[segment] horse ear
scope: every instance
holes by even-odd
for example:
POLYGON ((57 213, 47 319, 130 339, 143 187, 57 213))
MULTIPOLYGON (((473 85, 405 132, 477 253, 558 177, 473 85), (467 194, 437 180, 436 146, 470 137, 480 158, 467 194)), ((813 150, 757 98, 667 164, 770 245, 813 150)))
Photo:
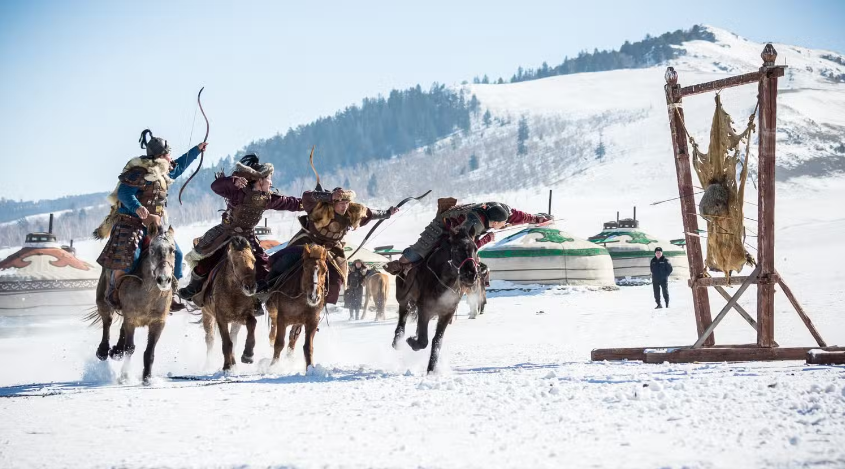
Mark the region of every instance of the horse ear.
POLYGON ((326 249, 322 249, 320 259, 324 261, 326 260, 327 256, 327 251, 326 249))
POLYGON ((173 225, 169 225, 167 232, 167 234, 171 235, 172 237, 174 234, 174 230, 172 226, 173 225))
POLYGON ((306 255, 310 255, 311 249, 309 244, 305 244, 304 247, 304 251, 306 255))

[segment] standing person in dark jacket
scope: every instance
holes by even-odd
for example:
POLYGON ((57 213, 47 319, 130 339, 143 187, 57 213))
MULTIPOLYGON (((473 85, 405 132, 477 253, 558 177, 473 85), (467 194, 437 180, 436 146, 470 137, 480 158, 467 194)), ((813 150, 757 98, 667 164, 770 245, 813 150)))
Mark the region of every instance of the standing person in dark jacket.
POLYGON ((347 289, 345 293, 344 302, 350 313, 350 320, 354 319, 359 320, 364 286, 364 281, 368 274, 368 267, 360 259, 356 259, 349 271, 347 281, 347 289))
POLYGON ((668 282, 668 278, 672 272, 673 268, 669 261, 663 254, 662 248, 658 246, 655 250, 655 255, 651 261, 650 267, 652 275, 652 281, 654 296, 657 305, 655 309, 662 308, 660 300, 660 290, 662 286, 663 298, 668 309, 669 305, 669 298, 667 286, 668 282))

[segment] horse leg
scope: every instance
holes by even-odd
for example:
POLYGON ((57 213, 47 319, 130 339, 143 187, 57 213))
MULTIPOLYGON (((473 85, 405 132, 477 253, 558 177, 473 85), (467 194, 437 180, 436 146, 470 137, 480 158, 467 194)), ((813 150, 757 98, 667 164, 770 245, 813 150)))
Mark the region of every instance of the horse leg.
POLYGON ((417 329, 416 336, 408 339, 407 342, 413 351, 418 351, 426 348, 428 344, 428 325, 430 318, 428 308, 418 304, 417 309, 417 329))
POLYGON ((222 349, 224 360, 223 371, 225 372, 230 370, 235 363, 233 351, 233 343, 231 337, 230 338, 229 326, 225 321, 221 321, 219 316, 217 320, 218 326, 218 330, 220 334, 222 343, 222 349))
POLYGON ((238 348, 238 335, 241 328, 241 324, 234 322, 230 326, 230 336, 232 340, 233 344, 233 350, 238 348))
POLYGON ((409 312, 409 308, 407 303, 400 303, 399 307, 398 314, 399 315, 397 324, 392 345, 394 349, 397 349, 398 347, 399 340, 403 338, 405 333, 405 329, 407 317, 409 312))
MULTIPOLYGON (((119 333, 119 338, 115 346, 112 347, 109 351, 109 357, 115 360, 122 360, 124 356, 126 340, 126 331, 122 324, 119 333)), ((125 319, 124 322, 125 325, 125 319)), ((133 349, 134 352, 134 346, 133 349)))
POLYGON ((103 328, 101 341, 96 352, 96 356, 99 360, 103 361, 107 359, 109 355, 110 329, 113 321, 112 312, 98 307, 98 311, 101 318, 103 328))
POLYGON ((207 357, 211 356, 214 343, 214 327, 215 321, 214 317, 210 314, 204 312, 202 318, 202 322, 205 333, 205 341, 207 349, 207 357))
POLYGON ((254 314, 248 314, 246 322, 247 334, 247 338, 245 344, 245 348, 241 358, 241 363, 251 364, 253 363, 254 349, 256 343, 255 334, 255 330, 257 323, 254 314))
POLYGON ((305 327, 305 341, 303 347, 306 363, 306 371, 312 365, 313 361, 313 343, 314 339, 317 329, 319 319, 315 321, 312 320, 307 323, 305 327))
POLYGON ((130 368, 131 358, 135 349, 134 337, 135 333, 135 327, 125 317, 121 329, 121 335, 117 345, 115 347, 119 349, 115 354, 115 359, 119 360, 125 357, 126 359, 122 367, 120 381, 124 382, 128 380, 128 373, 130 368))
POLYGON ((150 385, 152 367, 154 360, 155 348, 164 328, 164 321, 163 321, 153 323, 148 326, 148 340, 146 349, 144 353, 143 381, 145 385, 150 385))
POLYGON ((438 362, 443 336, 446 328, 456 313, 454 311, 448 314, 439 316, 434 336, 432 340, 432 349, 427 371, 429 373, 433 372, 438 362))
POLYGON ((286 331, 287 325, 280 314, 278 317, 276 326, 276 334, 274 342, 274 349, 273 358, 271 364, 272 365, 278 362, 280 354, 282 350, 285 346, 285 338, 284 336, 286 331))
POLYGON ((300 323, 296 325, 292 325, 289 335, 288 342, 289 342, 288 347, 288 354, 289 356, 293 354, 295 350, 295 346, 301 333, 303 327, 300 323))
POLYGON ((274 345, 276 338, 278 310, 275 304, 276 303, 272 303, 268 300, 266 303, 267 314, 267 318, 269 326, 269 341, 271 345, 274 345))

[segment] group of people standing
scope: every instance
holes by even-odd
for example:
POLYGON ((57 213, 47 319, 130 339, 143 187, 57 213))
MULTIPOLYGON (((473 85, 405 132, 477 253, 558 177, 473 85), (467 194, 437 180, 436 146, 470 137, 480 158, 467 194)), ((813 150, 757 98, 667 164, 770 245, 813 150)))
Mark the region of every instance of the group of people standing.
MULTIPOLYGON (((189 284, 179 290, 178 281, 182 276, 182 250, 176 245, 173 288, 183 300, 191 300, 201 292, 206 281, 225 254, 224 248, 235 235, 248 239, 256 260, 255 266, 258 285, 255 303, 256 314, 262 314, 261 300, 266 300, 275 278, 281 275, 300 258, 304 244, 317 243, 329 251, 329 283, 327 303, 335 304, 348 276, 348 267, 343 247, 346 234, 375 220, 389 218, 399 210, 395 206, 379 211, 355 202, 355 191, 339 187, 327 192, 320 185, 298 197, 279 194, 272 189, 273 164, 260 162, 259 155, 252 153, 241 158, 230 175, 219 173, 210 188, 223 198, 227 207, 220 222, 195 241, 193 249, 186 257, 193 265, 189 284), (267 210, 305 212, 299 218, 301 229, 284 248, 269 258, 260 245, 254 230, 267 210)), ((155 136, 147 129, 142 132, 140 144, 146 155, 130 159, 119 175, 117 187, 109 198, 113 209, 95 233, 96 238, 109 239, 97 261, 110 275, 105 299, 116 309, 120 309, 119 301, 114 293, 122 277, 136 269, 143 249, 148 242, 150 227, 167 224, 166 206, 169 187, 207 147, 206 143, 199 144, 175 160, 171 159, 171 149, 166 140, 155 136)), ((491 229, 499 229, 509 224, 543 223, 551 218, 545 214, 532 215, 496 202, 443 206, 436 218, 427 226, 416 243, 404 251, 402 257, 387 264, 384 270, 402 276, 424 259, 451 232, 466 230, 480 247, 495 239, 491 229)), ((357 263, 352 272, 358 282, 362 272, 357 263)), ((183 305, 175 300, 170 310, 183 309, 183 305)))

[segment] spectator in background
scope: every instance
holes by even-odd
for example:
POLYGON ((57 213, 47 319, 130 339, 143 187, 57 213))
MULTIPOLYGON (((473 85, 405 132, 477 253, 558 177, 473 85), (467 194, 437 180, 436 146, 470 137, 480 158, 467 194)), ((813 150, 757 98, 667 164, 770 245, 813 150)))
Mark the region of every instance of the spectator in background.
POLYGON ((655 303, 656 301, 656 309, 662 308, 660 300, 660 289, 662 288, 663 297, 666 307, 669 308, 669 296, 667 287, 668 283, 668 279, 673 269, 668 259, 663 255, 663 251, 661 247, 655 248, 655 255, 651 261, 650 268, 652 276, 652 281, 655 303))

